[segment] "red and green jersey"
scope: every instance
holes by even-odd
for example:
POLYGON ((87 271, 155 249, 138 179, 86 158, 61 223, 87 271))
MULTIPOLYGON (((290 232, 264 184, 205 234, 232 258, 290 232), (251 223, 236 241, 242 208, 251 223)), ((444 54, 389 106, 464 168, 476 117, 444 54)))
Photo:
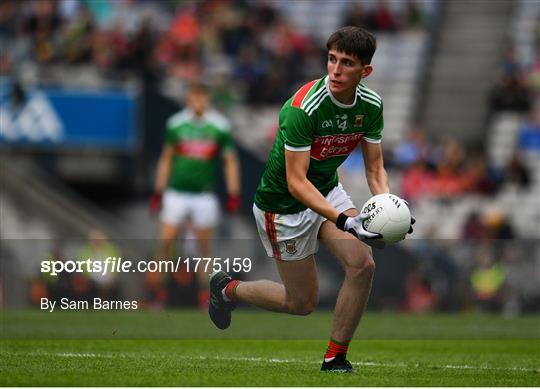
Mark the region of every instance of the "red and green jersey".
POLYGON ((168 184, 170 188, 180 191, 191 192, 205 192, 213 190, 214 178, 217 160, 222 152, 233 149, 233 140, 231 135, 229 122, 224 116, 213 110, 205 112, 202 117, 198 117, 188 108, 170 117, 168 121, 165 142, 174 147, 175 152, 172 163, 171 172, 168 184))
POLYGON ((362 139, 371 143, 381 143, 383 125, 383 104, 380 96, 362 84, 358 84, 354 101, 351 105, 346 105, 336 100, 327 86, 328 76, 304 85, 284 104, 279 115, 279 127, 273 147, 255 196, 255 204, 264 211, 282 214, 298 213, 307 207, 294 198, 288 191, 285 166, 285 149, 292 151, 310 151, 311 157, 307 178, 325 197, 338 183, 337 169, 362 139))

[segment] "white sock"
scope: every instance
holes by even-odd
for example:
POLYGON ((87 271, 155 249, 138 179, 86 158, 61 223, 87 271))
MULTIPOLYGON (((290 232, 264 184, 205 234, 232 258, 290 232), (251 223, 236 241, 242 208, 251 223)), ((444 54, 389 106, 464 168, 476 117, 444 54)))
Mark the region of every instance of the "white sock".
POLYGON ((225 292, 225 289, 227 288, 223 288, 222 293, 221 291, 224 300, 227 302, 231 302, 232 300, 228 298, 225 292))

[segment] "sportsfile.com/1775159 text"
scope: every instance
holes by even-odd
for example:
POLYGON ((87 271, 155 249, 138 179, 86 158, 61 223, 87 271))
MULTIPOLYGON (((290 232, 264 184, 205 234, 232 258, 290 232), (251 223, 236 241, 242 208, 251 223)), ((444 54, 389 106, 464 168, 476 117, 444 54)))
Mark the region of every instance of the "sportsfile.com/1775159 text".
POLYGON ((146 260, 137 261, 125 260, 120 257, 107 257, 106 259, 100 260, 88 258, 84 260, 50 260, 42 261, 40 272, 48 274, 52 276, 56 276, 62 272, 71 273, 98 273, 104 275, 108 273, 149 272, 177 272, 181 270, 188 272, 196 272, 200 271, 209 272, 221 271, 238 273, 241 272, 250 272, 252 268, 252 262, 250 258, 246 257, 228 257, 224 258, 218 257, 180 257, 176 260, 146 260))

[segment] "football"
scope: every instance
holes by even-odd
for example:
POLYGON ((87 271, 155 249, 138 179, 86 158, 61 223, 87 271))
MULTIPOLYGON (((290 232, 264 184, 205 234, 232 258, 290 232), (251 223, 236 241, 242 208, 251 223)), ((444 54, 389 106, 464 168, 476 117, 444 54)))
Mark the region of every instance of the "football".
POLYGON ((411 214, 407 204, 404 200, 397 196, 392 194, 380 194, 372 197, 362 206, 362 212, 366 212, 370 215, 364 222, 364 228, 370 232, 382 234, 384 243, 394 243, 404 239, 411 225, 411 214))

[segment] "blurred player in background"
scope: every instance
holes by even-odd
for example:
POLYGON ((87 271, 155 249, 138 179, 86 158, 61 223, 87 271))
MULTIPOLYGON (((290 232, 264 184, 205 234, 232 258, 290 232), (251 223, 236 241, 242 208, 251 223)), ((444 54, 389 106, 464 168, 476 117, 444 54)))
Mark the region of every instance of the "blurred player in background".
POLYGON ((340 262, 346 273, 335 307, 331 336, 321 369, 323 371, 350 372, 354 370, 346 357, 348 347, 368 301, 375 267, 371 248, 362 240, 381 243, 379 234, 371 233, 362 227, 368 213, 360 214, 339 182, 337 169, 360 142, 363 154, 367 182, 373 195, 389 192, 387 176, 383 163, 381 144, 383 125, 383 104, 380 96, 359 82, 372 72, 371 60, 377 46, 373 34, 359 27, 344 27, 331 35, 327 43, 328 54, 327 65, 328 75, 303 86, 283 105, 279 117, 279 131, 256 194, 253 210, 260 236, 269 256, 275 259, 283 284, 265 280, 246 282, 233 281, 225 272, 215 272, 210 277, 211 295, 209 311, 211 319, 218 328, 224 329, 230 325, 232 311, 240 301, 273 311, 302 315, 311 314, 318 302, 318 281, 314 255, 317 251, 319 238, 340 262))
MULTIPOLYGON (((155 213, 161 209, 160 219, 161 223, 158 258, 163 259, 171 256, 173 245, 179 232, 189 226, 196 238, 199 257, 211 257, 211 241, 214 229, 219 223, 220 209, 217 196, 214 192, 215 172, 219 159, 223 157, 224 175, 228 197, 226 208, 228 212, 236 212, 240 207, 240 170, 228 119, 210 107, 210 98, 208 89, 203 84, 194 84, 188 90, 186 100, 187 107, 168 119, 164 146, 158 163, 154 191, 150 201, 150 212, 155 213)), ((199 287, 198 300, 199 306, 205 306, 208 301, 208 275, 199 269, 197 276, 199 287)), ((147 273, 147 283, 151 289, 158 287, 161 280, 158 273, 147 273)))

